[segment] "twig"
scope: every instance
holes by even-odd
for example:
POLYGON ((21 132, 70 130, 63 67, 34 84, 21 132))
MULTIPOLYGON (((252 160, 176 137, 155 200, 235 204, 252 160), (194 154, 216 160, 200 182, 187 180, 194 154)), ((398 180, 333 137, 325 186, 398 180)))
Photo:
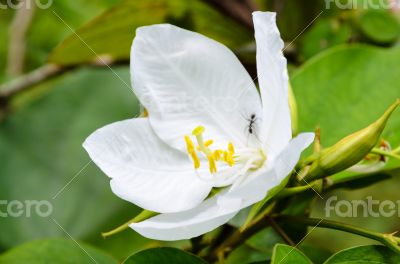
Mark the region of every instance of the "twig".
POLYGON ((32 0, 25 0, 20 3, 20 7, 16 12, 13 20, 11 25, 9 29, 9 43, 7 63, 6 71, 8 76, 16 76, 21 75, 23 71, 26 51, 26 34, 29 28, 33 18, 34 14, 35 6, 32 0))
POLYGON ((8 99, 16 94, 26 90, 46 80, 48 80, 65 72, 74 68, 70 67, 65 68, 52 64, 47 64, 25 75, 21 76, 6 84, 0 85, 0 101, 1 99, 5 100, 8 99))
POLYGON ((202 235, 191 239, 190 238, 191 246, 187 251, 192 253, 193 254, 198 255, 204 248, 208 246, 208 245, 204 240, 204 236, 202 235))
POLYGON ((394 234, 384 234, 368 230, 354 226, 348 224, 335 221, 325 220, 327 219, 310 218, 291 216, 282 215, 274 218, 278 221, 283 221, 306 225, 307 226, 316 226, 320 228, 326 228, 338 230, 354 234, 375 240, 385 245, 397 253, 400 253, 400 248, 399 246, 400 238, 394 236, 394 234))
POLYGON ((252 14, 251 13, 257 9, 255 2, 251 0, 203 0, 203 1, 219 10, 220 12, 229 16, 248 28, 253 30, 252 14))
POLYGON ((269 226, 269 222, 266 220, 273 211, 275 207, 274 204, 261 213, 255 220, 248 225, 245 230, 239 229, 234 232, 224 241, 218 245, 211 246, 208 255, 203 258, 207 259, 210 262, 214 262, 219 259, 224 258, 232 252, 236 248, 242 244, 251 237, 260 231, 269 226))
POLYGON ((296 245, 292 240, 286 233, 276 222, 273 218, 269 217, 267 217, 267 220, 271 226, 276 232, 276 233, 280 235, 283 240, 289 245, 292 246, 296 246, 296 245))
POLYGON ((400 155, 396 154, 396 152, 397 150, 390 152, 383 150, 379 148, 373 148, 371 151, 371 153, 375 154, 389 157, 400 160, 400 155))

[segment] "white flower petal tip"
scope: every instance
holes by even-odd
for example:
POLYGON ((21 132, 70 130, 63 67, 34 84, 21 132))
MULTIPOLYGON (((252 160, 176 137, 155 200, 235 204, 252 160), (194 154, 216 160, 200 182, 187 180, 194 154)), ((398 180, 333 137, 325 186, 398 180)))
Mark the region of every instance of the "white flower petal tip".
POLYGON ((265 143, 271 152, 278 153, 284 148, 291 138, 291 121, 288 94, 288 86, 289 80, 287 70, 287 61, 283 54, 284 43, 281 38, 279 30, 276 23, 276 13, 268 12, 254 12, 253 17, 257 50, 257 68, 258 78, 263 107, 263 118, 265 119, 262 129, 262 134, 265 135, 265 143))

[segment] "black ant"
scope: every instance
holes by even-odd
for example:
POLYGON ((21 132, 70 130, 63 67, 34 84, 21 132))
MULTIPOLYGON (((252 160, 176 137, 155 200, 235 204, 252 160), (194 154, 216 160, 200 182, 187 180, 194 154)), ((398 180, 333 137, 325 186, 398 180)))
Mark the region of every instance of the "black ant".
POLYGON ((252 113, 254 114, 251 114, 250 118, 245 119, 249 122, 249 123, 247 127, 248 132, 250 133, 248 134, 253 134, 255 132, 254 129, 256 127, 254 127, 257 120, 256 114, 252 113))
MULTIPOLYGON (((247 124, 246 128, 245 128, 249 135, 253 135, 257 141, 259 141, 256 129, 257 128, 257 124, 256 124, 258 120, 259 119, 255 113, 252 113, 249 118, 245 118, 246 121, 248 121, 248 126, 247 124)), ((247 139, 247 141, 249 140, 249 136, 247 139)), ((248 146, 248 142, 247 143, 248 146)))

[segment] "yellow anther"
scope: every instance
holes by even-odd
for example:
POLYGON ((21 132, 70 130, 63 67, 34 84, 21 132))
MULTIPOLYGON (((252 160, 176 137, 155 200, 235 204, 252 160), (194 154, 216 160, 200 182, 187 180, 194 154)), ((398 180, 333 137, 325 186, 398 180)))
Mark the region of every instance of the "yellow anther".
POLYGON ((232 167, 234 164, 235 163, 233 157, 233 153, 229 152, 228 154, 227 161, 228 165, 232 167))
POLYGON ((214 141, 212 140, 208 140, 204 142, 204 144, 207 148, 208 147, 213 144, 214 141))
POLYGON ((200 166, 200 161, 196 152, 194 152, 190 153, 190 154, 193 160, 195 169, 198 169, 200 166))
POLYGON ((187 148, 188 153, 190 154, 194 152, 195 152, 195 147, 193 142, 189 136, 186 135, 184 136, 187 148))
POLYGON ((214 153, 214 159, 217 161, 219 161, 221 158, 223 154, 223 151, 221 150, 215 150, 214 153))
POLYGON ((185 140, 187 148, 188 153, 191 157, 193 161, 195 169, 198 169, 200 166, 200 161, 197 154, 195 150, 195 147, 193 142, 189 136, 185 135, 185 140))
POLYGON ((196 138, 198 146, 196 147, 189 136, 185 135, 186 146, 187 144, 187 150, 193 161, 196 169, 200 167, 200 161, 198 155, 196 151, 201 152, 207 157, 209 164, 209 169, 212 174, 217 173, 217 168, 216 161, 222 160, 232 167, 235 163, 234 158, 235 150, 233 144, 231 143, 228 144, 228 148, 226 151, 222 150, 217 150, 213 151, 208 147, 213 144, 213 140, 204 141, 203 136, 205 129, 203 126, 198 126, 191 132, 196 138))
POLYGON ((230 153, 234 154, 235 152, 235 151, 234 147, 232 143, 229 143, 228 145, 228 149, 230 153))
POLYGON ((217 172, 216 162, 213 156, 214 155, 210 155, 208 156, 209 166, 210 172, 213 174, 217 172))
POLYGON ((229 151, 226 151, 222 154, 224 154, 223 158, 226 163, 230 166, 232 167, 234 164, 235 163, 233 157, 233 153, 229 151))
POLYGON ((204 132, 205 128, 203 126, 199 126, 195 128, 192 132, 192 133, 194 136, 198 136, 202 134, 204 132))

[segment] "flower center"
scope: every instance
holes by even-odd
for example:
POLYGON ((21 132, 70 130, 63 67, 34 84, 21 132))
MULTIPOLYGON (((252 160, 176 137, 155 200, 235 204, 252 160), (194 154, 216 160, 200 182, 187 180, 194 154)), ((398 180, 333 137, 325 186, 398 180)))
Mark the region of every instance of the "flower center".
POLYGON ((188 153, 191 157, 193 161, 195 169, 198 169, 200 166, 200 160, 197 153, 200 153, 206 157, 208 161, 209 165, 209 169, 212 174, 215 174, 217 171, 217 161, 222 161, 226 163, 232 167, 235 163, 233 156, 235 152, 233 144, 231 143, 228 144, 228 149, 224 150, 218 149, 213 151, 209 146, 213 144, 213 140, 204 141, 203 137, 203 133, 205 129, 203 126, 198 126, 193 130, 192 135, 195 136, 199 147, 196 148, 190 136, 186 135, 185 138, 188 153))
POLYGON ((198 145, 196 148, 190 136, 185 135, 185 140, 187 148, 187 152, 193 161, 195 170, 196 169, 200 168, 201 164, 199 154, 207 158, 210 173, 213 174, 217 173, 217 162, 221 162, 226 164, 231 167, 235 165, 241 165, 241 167, 232 177, 240 176, 251 170, 255 170, 261 168, 267 159, 267 157, 262 149, 252 148, 246 148, 236 151, 234 146, 230 141, 228 144, 226 149, 220 149, 212 150, 210 146, 213 144, 214 140, 204 140, 203 135, 205 128, 202 126, 198 126, 193 130, 192 134, 196 139, 198 145))

